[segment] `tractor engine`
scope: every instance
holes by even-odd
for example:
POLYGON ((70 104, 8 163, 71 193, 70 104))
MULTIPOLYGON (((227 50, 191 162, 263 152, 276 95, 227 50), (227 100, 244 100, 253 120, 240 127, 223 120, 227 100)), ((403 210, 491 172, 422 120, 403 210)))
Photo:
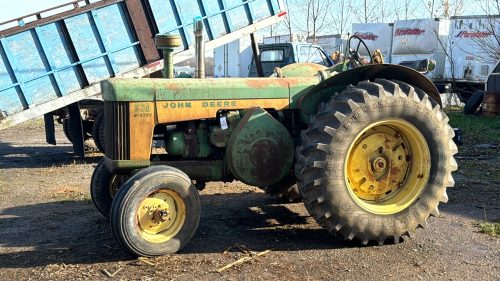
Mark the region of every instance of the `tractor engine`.
POLYGON ((178 168, 197 182, 214 181, 231 181, 236 179, 253 186, 266 186, 277 182, 285 176, 292 167, 294 152, 294 142, 292 138, 293 126, 293 111, 286 112, 271 110, 270 113, 258 106, 240 110, 218 110, 215 118, 202 119, 163 124, 157 124, 154 116, 163 116, 159 111, 166 111, 164 104, 169 102, 144 103, 146 102, 105 101, 106 123, 114 125, 106 127, 107 131, 106 163, 112 174, 130 174, 133 170, 156 165, 167 165, 178 168), (166 153, 151 154, 151 143, 157 132, 162 132, 166 153))

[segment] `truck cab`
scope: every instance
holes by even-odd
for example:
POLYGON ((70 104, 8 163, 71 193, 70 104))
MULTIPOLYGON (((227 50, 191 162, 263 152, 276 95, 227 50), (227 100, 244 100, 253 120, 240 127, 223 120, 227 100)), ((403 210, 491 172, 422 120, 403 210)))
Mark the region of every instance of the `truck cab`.
MULTIPOLYGON (((318 45, 306 43, 291 42, 289 43, 280 43, 259 45, 260 56, 264 75, 266 77, 272 75, 275 67, 280 67, 280 68, 293 63, 299 63, 308 62, 318 64, 327 67, 334 66, 333 62, 323 49, 318 45)), ((252 62, 249 69, 249 77, 258 77, 254 60, 252 57, 252 62)))

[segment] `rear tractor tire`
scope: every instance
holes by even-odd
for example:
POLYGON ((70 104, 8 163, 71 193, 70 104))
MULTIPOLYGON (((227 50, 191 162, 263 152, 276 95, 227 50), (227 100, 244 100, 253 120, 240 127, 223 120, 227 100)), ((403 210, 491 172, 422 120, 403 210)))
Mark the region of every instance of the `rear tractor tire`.
POLYGON ((153 166, 142 170, 136 173, 123 184, 118 191, 112 203, 110 217, 111 230, 118 244, 126 251, 137 256, 151 257, 175 253, 187 244, 194 234, 198 226, 201 208, 199 195, 194 185, 187 175, 176 168, 165 166, 153 166))
POLYGON ((358 240, 365 245, 372 241, 382 245, 385 241, 399 243, 401 236, 410 236, 419 227, 425 228, 429 215, 438 216, 438 202, 447 202, 446 188, 455 185, 451 173, 458 168, 453 156, 458 150, 452 139, 454 131, 448 124, 448 118, 435 101, 419 89, 402 82, 378 79, 373 82, 361 82, 355 87, 349 86, 326 103, 320 105, 318 113, 309 119, 308 129, 301 133, 301 145, 296 150, 297 159, 296 172, 300 191, 306 208, 321 226, 339 237, 350 240, 358 240))

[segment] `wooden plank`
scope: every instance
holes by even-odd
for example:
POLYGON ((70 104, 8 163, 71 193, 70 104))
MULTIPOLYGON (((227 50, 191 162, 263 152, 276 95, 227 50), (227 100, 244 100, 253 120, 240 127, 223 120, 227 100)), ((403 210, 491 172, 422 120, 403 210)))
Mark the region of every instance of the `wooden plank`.
POLYGON ((145 7, 142 4, 140 0, 127 0, 125 3, 128 10, 128 13, 133 24, 130 26, 133 26, 135 34, 140 43, 141 49, 147 64, 156 61, 160 59, 160 57, 154 42, 155 33, 153 29, 150 25, 152 24, 151 21, 148 21, 149 17, 147 16, 145 7))

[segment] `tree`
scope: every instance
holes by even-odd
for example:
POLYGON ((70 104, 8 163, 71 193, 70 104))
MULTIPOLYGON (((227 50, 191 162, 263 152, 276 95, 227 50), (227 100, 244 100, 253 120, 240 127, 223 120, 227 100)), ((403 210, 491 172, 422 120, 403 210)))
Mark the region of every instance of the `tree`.
POLYGON ((358 22, 363 23, 367 23, 382 22, 390 18, 390 13, 387 14, 386 3, 381 0, 372 1, 364 0, 360 0, 356 1, 349 1, 349 7, 355 18, 358 22))
POLYGON ((465 11, 466 4, 466 0, 457 0, 453 1, 447 0, 433 0, 426 3, 424 1, 426 0, 421 0, 430 16, 430 17, 449 18, 453 16, 458 16, 462 15, 465 11))
POLYGON ((294 23, 295 27, 308 37, 312 37, 315 42, 317 34, 326 29, 331 19, 336 17, 331 14, 330 8, 334 0, 297 0, 298 10, 302 13, 301 16, 302 19, 294 23))
POLYGON ((293 41, 293 28, 295 20, 295 10, 293 6, 292 0, 284 0, 284 4, 287 12, 287 14, 285 18, 282 22, 284 26, 286 33, 289 35, 290 41, 294 42, 293 41))
POLYGON ((343 34, 347 30, 349 30, 348 24, 351 25, 349 21, 350 17, 349 16, 349 8, 346 4, 347 0, 337 0, 330 5, 333 16, 332 19, 329 23, 330 28, 330 32, 339 34, 343 34))

